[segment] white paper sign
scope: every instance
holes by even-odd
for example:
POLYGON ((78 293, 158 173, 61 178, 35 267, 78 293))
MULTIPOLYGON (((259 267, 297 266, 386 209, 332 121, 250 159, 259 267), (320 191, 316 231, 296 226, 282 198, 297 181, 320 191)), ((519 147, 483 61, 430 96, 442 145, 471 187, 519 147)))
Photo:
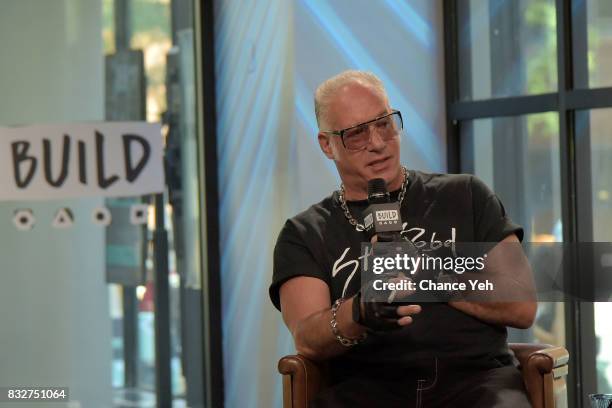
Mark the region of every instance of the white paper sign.
POLYGON ((164 187, 163 147, 160 125, 141 122, 107 122, 103 123, 89 123, 38 125, 19 127, 0 127, 0 201, 62 199, 66 198, 100 196, 135 196, 162 192, 164 187))

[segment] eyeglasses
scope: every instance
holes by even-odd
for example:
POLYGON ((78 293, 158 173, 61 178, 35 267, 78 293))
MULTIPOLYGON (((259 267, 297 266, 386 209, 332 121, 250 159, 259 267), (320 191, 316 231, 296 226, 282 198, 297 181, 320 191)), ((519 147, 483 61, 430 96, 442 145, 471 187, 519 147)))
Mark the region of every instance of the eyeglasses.
POLYGON ((340 136, 344 146, 347 150, 356 151, 363 150, 370 144, 372 135, 371 126, 375 129, 383 141, 389 141, 398 136, 403 128, 403 122, 401 112, 397 110, 393 110, 392 112, 365 122, 345 129, 332 131, 332 130, 320 132, 340 136))

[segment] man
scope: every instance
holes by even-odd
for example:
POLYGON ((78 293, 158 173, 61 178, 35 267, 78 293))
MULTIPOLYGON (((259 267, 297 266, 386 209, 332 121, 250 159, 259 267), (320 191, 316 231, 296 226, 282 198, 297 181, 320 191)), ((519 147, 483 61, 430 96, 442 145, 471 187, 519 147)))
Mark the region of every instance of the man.
MULTIPOLYGON (((370 179, 384 178, 393 200, 400 201, 402 219, 407 223, 401 237, 420 245, 426 242, 519 242, 523 233, 521 228, 510 221, 497 197, 474 176, 429 174, 406 169, 400 165, 401 114, 392 109, 381 81, 374 74, 358 71, 346 71, 320 84, 315 96, 315 111, 319 127, 318 139, 322 152, 335 163, 342 182, 341 189, 288 221, 279 235, 274 254, 274 275, 269 294, 293 336, 298 353, 310 359, 329 362, 333 384, 318 396, 311 405, 319 407, 528 407, 529 403, 519 371, 515 367, 506 342, 506 326, 526 328, 532 324, 536 308, 535 302, 445 302, 392 305, 383 313, 368 311, 373 304, 364 301, 359 274, 361 243, 366 240, 361 223, 361 212, 367 207, 367 184, 370 179)), ((489 254, 489 260, 499 259, 495 247, 489 254)))

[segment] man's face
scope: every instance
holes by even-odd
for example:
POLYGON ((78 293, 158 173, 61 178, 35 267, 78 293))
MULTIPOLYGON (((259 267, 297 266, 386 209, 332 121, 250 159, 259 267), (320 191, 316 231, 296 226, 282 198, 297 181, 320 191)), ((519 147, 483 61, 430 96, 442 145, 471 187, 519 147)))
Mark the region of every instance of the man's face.
MULTIPOLYGON (((353 189, 364 189, 371 178, 383 178, 389 184, 401 177, 400 158, 400 135, 390 140, 383 140, 374 126, 370 126, 370 142, 363 150, 351 151, 344 147, 340 136, 327 133, 319 133, 319 140, 321 148, 328 158, 334 160, 345 185, 351 184, 353 189)), ((391 112, 388 102, 381 92, 370 86, 357 83, 351 83, 341 88, 337 94, 332 97, 328 104, 325 123, 322 123, 323 130, 340 130, 366 122, 391 112)))

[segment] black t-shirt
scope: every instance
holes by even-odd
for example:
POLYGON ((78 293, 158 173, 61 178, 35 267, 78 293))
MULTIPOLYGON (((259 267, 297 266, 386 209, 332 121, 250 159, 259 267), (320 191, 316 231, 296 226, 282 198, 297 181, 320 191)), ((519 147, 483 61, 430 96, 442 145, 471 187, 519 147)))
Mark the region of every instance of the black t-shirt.
MULTIPOLYGON (((422 303, 422 312, 414 317, 413 323, 399 330, 368 336, 366 342, 331 360, 332 378, 336 381, 367 371, 371 375, 429 366, 433 357, 451 362, 457 366, 490 368, 511 362, 506 343, 507 333, 506 328, 489 324, 468 315, 444 303, 422 303)), ((404 224, 402 236, 412 241, 424 251, 448 240, 456 242, 497 242, 514 233, 522 241, 523 229, 509 219, 500 200, 482 181, 472 175, 429 174, 410 170, 408 186, 401 208, 401 214, 404 224)), ((299 276, 308 276, 321 279, 328 285, 332 302, 341 297, 351 297, 360 289, 359 260, 362 242, 366 240, 365 233, 357 231, 347 220, 340 206, 338 192, 328 197, 287 221, 279 235, 274 252, 273 280, 269 292, 272 302, 280 311, 279 288, 288 279, 299 276)), ((367 206, 367 200, 348 202, 349 209, 357 220, 361 220, 361 213, 367 206)), ((394 191, 391 199, 397 199, 399 191, 394 191)))

